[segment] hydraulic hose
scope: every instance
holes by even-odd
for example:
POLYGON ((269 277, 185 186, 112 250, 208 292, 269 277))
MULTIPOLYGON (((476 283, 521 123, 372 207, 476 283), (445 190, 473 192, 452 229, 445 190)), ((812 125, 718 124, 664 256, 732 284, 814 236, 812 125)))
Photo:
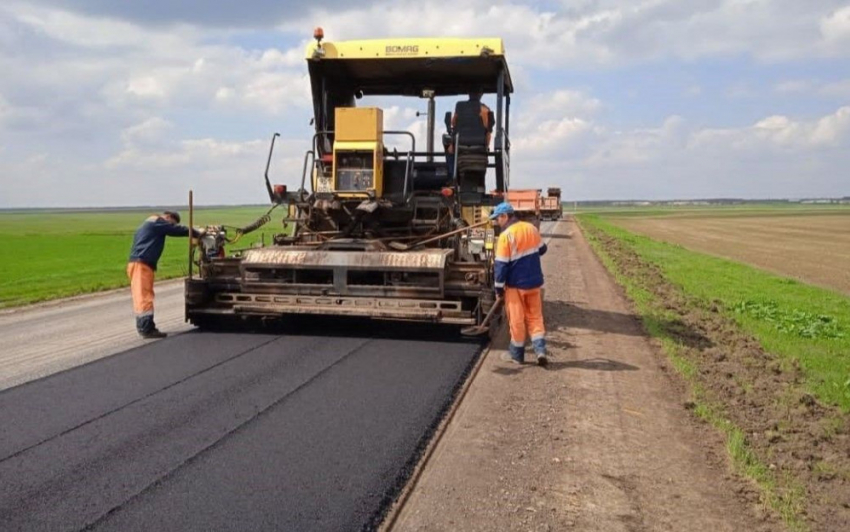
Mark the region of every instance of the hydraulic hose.
POLYGON ((242 236, 255 231, 266 224, 271 220, 271 212, 278 206, 275 204, 264 214, 250 224, 240 228, 235 229, 236 237, 227 241, 232 244, 237 242, 242 236))

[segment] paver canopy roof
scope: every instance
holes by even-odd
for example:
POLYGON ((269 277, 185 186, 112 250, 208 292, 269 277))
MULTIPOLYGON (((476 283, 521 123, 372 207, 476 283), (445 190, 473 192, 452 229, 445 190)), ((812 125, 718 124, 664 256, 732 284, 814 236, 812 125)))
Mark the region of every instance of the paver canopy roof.
POLYGON ((479 39, 389 39, 322 43, 321 48, 314 42, 307 46, 307 56, 311 78, 323 78, 336 87, 347 87, 366 95, 391 95, 420 96, 424 90, 433 90, 436 96, 456 96, 479 90, 485 93, 496 93, 500 71, 505 73, 505 92, 512 93, 513 88, 501 38, 483 38, 479 39))

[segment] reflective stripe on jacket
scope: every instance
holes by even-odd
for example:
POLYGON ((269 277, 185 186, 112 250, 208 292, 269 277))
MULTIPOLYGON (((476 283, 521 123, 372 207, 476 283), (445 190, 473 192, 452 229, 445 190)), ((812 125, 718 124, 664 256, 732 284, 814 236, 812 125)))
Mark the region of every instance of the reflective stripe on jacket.
POLYGON ((495 261, 495 288, 501 288, 510 287, 524 289, 529 289, 541 287, 544 281, 540 258, 547 251, 547 247, 536 228, 532 224, 522 221, 514 221, 502 230, 497 243, 495 261))

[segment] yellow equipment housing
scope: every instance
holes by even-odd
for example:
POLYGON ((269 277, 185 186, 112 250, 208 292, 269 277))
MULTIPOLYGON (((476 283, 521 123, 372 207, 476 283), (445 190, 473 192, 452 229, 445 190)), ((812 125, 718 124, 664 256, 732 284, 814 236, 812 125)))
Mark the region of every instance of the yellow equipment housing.
POLYGON ((381 197, 383 192, 383 111, 379 108, 370 108, 338 107, 335 111, 336 134, 333 146, 333 189, 341 197, 353 197, 367 195, 374 197, 381 197))

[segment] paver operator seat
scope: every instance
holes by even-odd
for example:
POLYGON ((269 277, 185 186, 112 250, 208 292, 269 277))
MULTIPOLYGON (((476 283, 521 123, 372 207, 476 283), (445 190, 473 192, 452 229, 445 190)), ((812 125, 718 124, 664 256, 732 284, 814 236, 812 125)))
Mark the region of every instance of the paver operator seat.
POLYGON ((485 178, 488 160, 487 153, 489 146, 490 129, 485 125, 485 120, 492 124, 491 111, 486 116, 482 116, 482 104, 478 98, 470 98, 470 100, 458 102, 455 107, 453 134, 455 142, 456 172, 460 194, 483 194, 485 190, 485 178))

